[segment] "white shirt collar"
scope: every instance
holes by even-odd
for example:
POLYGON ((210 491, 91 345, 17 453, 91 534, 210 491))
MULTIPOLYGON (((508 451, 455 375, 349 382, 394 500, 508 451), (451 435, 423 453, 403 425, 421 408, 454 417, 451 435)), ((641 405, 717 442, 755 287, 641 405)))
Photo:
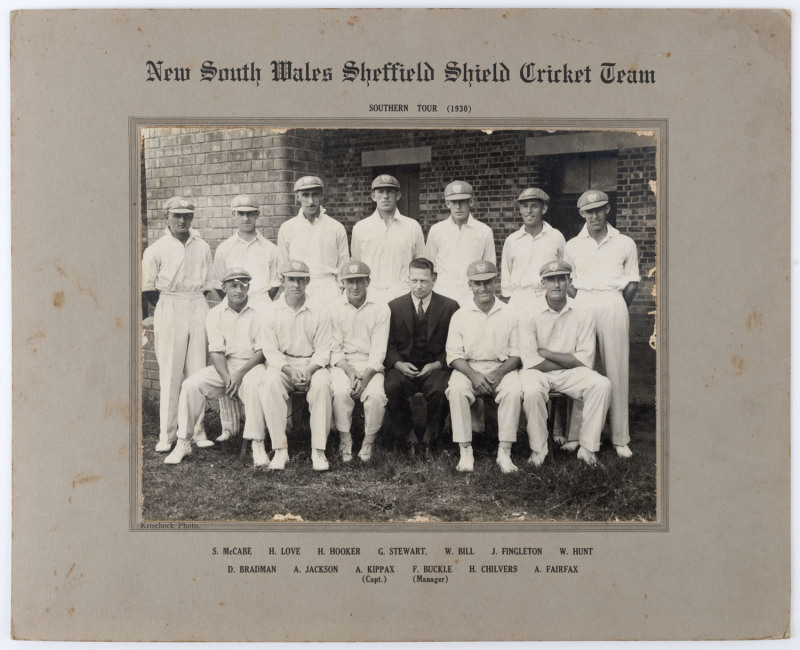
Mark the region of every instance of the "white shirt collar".
MULTIPOLYGON (((476 223, 477 220, 473 217, 471 211, 463 225, 463 227, 473 227, 476 223)), ((451 223, 454 227, 459 227, 452 215, 449 215, 448 219, 449 219, 451 223)))
POLYGON ((552 226, 546 221, 542 221, 542 229, 539 234, 534 237, 527 232, 524 223, 514 234, 517 238, 521 238, 525 236, 531 236, 535 239, 545 234, 547 231, 552 230, 552 226))
POLYGON ((284 292, 274 304, 279 308, 285 309, 294 313, 298 313, 304 310, 309 308, 309 298, 306 293, 304 304, 298 309, 296 311, 293 307, 289 306, 286 300, 286 295, 284 292))
MULTIPOLYGON (((432 297, 432 292, 426 298, 422 299, 423 310, 427 313, 432 297)), ((420 300, 412 295, 412 301, 414 308, 415 312, 418 312, 420 300)))
POLYGON ((248 241, 244 239, 238 229, 235 234, 238 240, 246 244, 250 244, 254 241, 259 240, 259 241, 264 239, 263 235, 261 235, 256 229, 255 233, 256 237, 252 240, 248 241))
POLYGON ((231 308, 227 300, 227 295, 223 300, 224 305, 224 309, 229 311, 237 315, 237 316, 242 314, 248 310, 254 310, 248 297, 248 302, 245 306, 240 312, 236 312, 235 310, 231 308))
POLYGON ((168 226, 165 229, 165 233, 170 237, 174 239, 185 246, 189 243, 192 239, 199 238, 200 232, 192 228, 189 229, 189 237, 186 242, 182 242, 176 237, 174 235, 171 231, 168 226))
MULTIPOLYGON (((509 306, 495 296, 495 301, 487 316, 492 314, 497 311, 504 309, 509 306)), ((473 299, 468 302, 467 306, 462 306, 461 309, 476 311, 484 313, 478 306, 473 299)))
POLYGON ((357 311, 365 308, 368 304, 372 304, 374 301, 370 298, 369 294, 369 290, 367 288, 367 295, 365 300, 360 307, 356 308, 350 302, 346 294, 347 293, 342 293, 340 300, 340 304, 346 305, 357 310, 357 311))
POLYGON ((549 306, 545 296, 542 296, 541 313, 548 312, 553 313, 559 315, 563 314, 572 309, 573 309, 573 298, 567 297, 565 306, 561 309, 563 310, 557 312, 549 306))
MULTIPOLYGON (((397 207, 394 213, 390 220, 391 221, 397 221, 403 218, 397 207)), ((379 220, 383 221, 383 218, 381 216, 380 211, 376 208, 371 216, 379 220)))
POLYGON ((303 211, 302 207, 298 210, 297 218, 302 219, 308 221, 313 225, 319 221, 325 216, 327 216, 325 207, 321 205, 319 214, 313 222, 306 218, 303 211))
MULTIPOLYGON (((607 232, 606 237, 603 238, 600 243, 601 243, 607 239, 609 239, 618 235, 619 231, 607 222, 606 224, 607 228, 607 232)), ((592 237, 588 231, 588 228, 585 224, 579 234, 579 237, 592 237)))

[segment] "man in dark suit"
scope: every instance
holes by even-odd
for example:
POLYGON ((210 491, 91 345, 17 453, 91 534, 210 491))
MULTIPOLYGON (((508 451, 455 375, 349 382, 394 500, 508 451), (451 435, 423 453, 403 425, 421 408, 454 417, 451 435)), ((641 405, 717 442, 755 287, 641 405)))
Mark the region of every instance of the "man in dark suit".
POLYGON ((433 263, 425 258, 415 258, 409 265, 409 279, 410 293, 389 302, 391 314, 389 339, 385 364, 385 388, 392 431, 396 439, 403 441, 410 455, 416 454, 419 442, 413 426, 409 400, 415 393, 423 393, 427 403, 427 419, 423 442, 426 455, 437 442, 448 413, 448 403, 444 395, 451 371, 446 364, 445 346, 451 317, 460 307, 456 301, 433 292, 436 275, 433 263))

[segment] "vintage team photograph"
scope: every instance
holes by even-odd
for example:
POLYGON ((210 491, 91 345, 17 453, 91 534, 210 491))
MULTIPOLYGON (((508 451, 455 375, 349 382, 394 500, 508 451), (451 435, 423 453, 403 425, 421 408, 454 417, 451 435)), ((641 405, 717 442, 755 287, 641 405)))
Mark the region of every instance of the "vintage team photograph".
POLYGON ((658 415, 658 378, 662 361, 657 290, 661 212, 662 133, 656 128, 283 128, 239 124, 180 126, 140 122, 136 127, 139 235, 140 350, 137 492, 137 515, 142 521, 398 523, 467 522, 659 524, 665 439, 658 415))

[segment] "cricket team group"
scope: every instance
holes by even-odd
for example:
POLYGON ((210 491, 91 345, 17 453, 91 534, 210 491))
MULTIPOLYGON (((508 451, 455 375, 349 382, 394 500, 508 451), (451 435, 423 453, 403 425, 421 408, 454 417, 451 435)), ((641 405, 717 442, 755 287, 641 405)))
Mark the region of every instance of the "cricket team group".
POLYGON ((636 244, 606 221, 611 209, 606 193, 591 188, 580 196, 576 207, 586 225, 570 242, 546 221, 550 197, 540 188, 527 188, 516 198, 522 225, 505 240, 498 272, 493 231, 472 214, 473 186, 461 180, 446 185, 443 198, 450 215, 433 225, 425 239, 419 222, 398 212, 402 188, 395 176, 379 174, 370 185, 375 212, 354 224, 349 244, 345 227, 325 212, 323 180, 315 176, 300 177, 293 186, 299 212, 280 226, 276 246, 258 231, 259 201, 252 195, 236 195, 230 207, 239 230, 212 251, 191 225, 196 207, 192 198, 176 196, 165 202, 167 228, 162 236, 145 249, 142 261, 142 299, 154 305, 153 329, 160 384, 160 430, 156 451, 166 453, 166 464, 179 464, 197 448, 213 447, 202 426, 206 399, 220 398, 221 442, 239 434, 242 409, 244 416, 243 439, 249 440, 254 465, 282 471, 290 460, 286 433, 293 393, 304 393, 309 408, 313 470, 328 471, 327 441, 335 428, 341 462, 353 462, 352 412, 357 401, 364 405, 364 436, 356 455, 362 463, 370 462, 381 427, 410 455, 429 455, 446 443, 441 437, 449 414, 453 442, 460 451, 457 471, 474 471, 473 432, 483 430, 483 400, 497 404, 498 445, 496 463, 504 474, 519 470, 510 452, 524 411, 532 467, 542 466, 548 453, 547 405, 552 391, 573 399, 569 428, 555 434, 553 443, 589 465, 597 465, 602 431, 610 409, 611 441, 618 457, 631 457, 628 413, 629 313, 640 279, 636 244), (426 425, 421 440, 415 430, 409 400, 419 393, 426 401, 426 425), (209 309, 207 295, 216 290, 222 302, 209 309), (602 361, 605 375, 594 370, 596 353, 602 361))

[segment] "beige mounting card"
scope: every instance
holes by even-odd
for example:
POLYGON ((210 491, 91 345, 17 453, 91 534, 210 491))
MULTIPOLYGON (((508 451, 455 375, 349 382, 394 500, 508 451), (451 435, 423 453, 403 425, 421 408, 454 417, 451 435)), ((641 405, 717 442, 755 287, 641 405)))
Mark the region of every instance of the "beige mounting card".
POLYGON ((153 641, 405 641, 741 639, 789 637, 790 470, 789 451, 790 14, 781 10, 373 10, 130 10, 16 11, 11 16, 13 348, 13 503, 12 634, 15 639, 153 641), (232 196, 247 192, 260 197, 262 235, 274 241, 281 224, 297 212, 291 184, 305 172, 326 179, 325 207, 347 230, 372 212, 369 183, 376 173, 396 174, 404 187, 404 208, 427 230, 447 214, 442 192, 452 179, 473 183, 475 214, 492 227, 498 261, 505 239, 521 226, 515 198, 529 185, 549 188, 552 223, 573 237, 582 224, 574 200, 589 186, 609 192, 616 226, 637 241, 641 283, 630 309, 632 462, 601 449, 602 467, 593 471, 554 453, 542 471, 525 465, 517 475, 501 476, 481 442, 474 478, 454 472, 457 453, 451 441, 434 463, 385 460, 386 472, 332 460, 330 473, 314 475, 302 435, 289 445, 295 461, 285 472, 261 472, 228 443, 169 468, 154 451, 159 381, 151 324, 141 305, 141 254, 164 232, 164 200, 181 193, 197 201, 195 226, 213 249, 236 230, 229 208, 232 196), (412 513, 400 505, 433 476, 437 482, 412 513), (571 492, 555 491, 555 466, 561 483, 589 493, 570 511, 571 492), (289 508, 307 490, 317 490, 320 503, 289 508), (357 479, 363 483, 343 501, 334 496, 357 479), (51 214, 42 227, 43 191, 51 214), (635 471, 649 477, 631 491, 635 471), (509 496, 530 484, 531 496, 509 496))

